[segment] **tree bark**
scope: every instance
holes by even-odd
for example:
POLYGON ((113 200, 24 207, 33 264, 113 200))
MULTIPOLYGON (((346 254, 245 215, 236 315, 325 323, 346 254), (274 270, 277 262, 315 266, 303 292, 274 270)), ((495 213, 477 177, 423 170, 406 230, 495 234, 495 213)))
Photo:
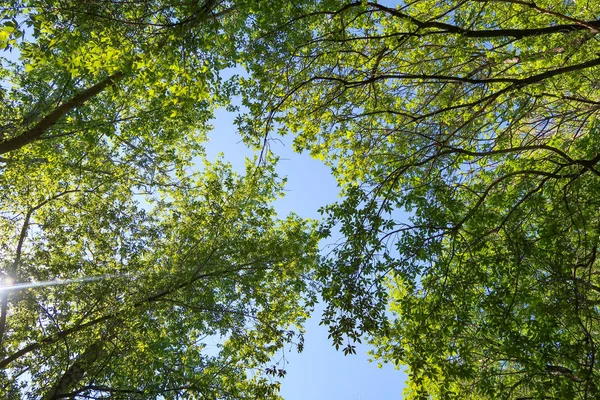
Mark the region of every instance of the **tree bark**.
POLYGON ((79 356, 76 359, 58 380, 49 392, 44 396, 44 400, 54 400, 62 398, 64 394, 68 394, 84 377, 86 373, 90 370, 93 365, 100 357, 104 349, 102 340, 98 340, 90 346, 79 356))
POLYGON ((78 94, 56 108, 43 118, 35 125, 18 136, 7 139, 0 142, 0 155, 20 148, 36 140, 46 132, 63 117, 70 112, 74 110, 102 92, 107 88, 113 86, 126 75, 119 71, 101 81, 78 94))

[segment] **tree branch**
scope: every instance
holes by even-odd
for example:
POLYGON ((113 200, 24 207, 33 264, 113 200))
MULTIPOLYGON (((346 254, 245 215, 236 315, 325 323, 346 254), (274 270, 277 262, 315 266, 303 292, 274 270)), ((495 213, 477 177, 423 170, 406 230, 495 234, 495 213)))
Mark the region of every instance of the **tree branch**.
MULTIPOLYGON (((369 2, 368 5, 376 9, 384 12, 396 17, 410 21, 420 29, 429 28, 439 28, 444 32, 462 35, 466 37, 479 38, 487 38, 510 37, 518 39, 537 36, 547 35, 557 33, 566 33, 581 30, 588 30, 596 34, 600 28, 600 20, 586 21, 581 21, 569 18, 561 14, 555 15, 560 17, 569 19, 574 24, 564 24, 552 26, 536 28, 518 29, 477 30, 465 29, 461 27, 437 21, 421 21, 413 17, 394 8, 387 7, 381 4, 369 2)), ((535 3, 517 2, 520 4, 532 7, 535 3)))
POLYGON ((94 362, 96 362, 100 356, 103 350, 103 345, 102 340, 98 340, 86 349, 64 373, 48 393, 44 396, 44 400, 54 400, 62 398, 64 394, 69 392, 75 385, 81 381, 94 362))
POLYGON ((122 72, 118 72, 109 76, 100 82, 90 87, 84 91, 76 95, 56 108, 31 128, 17 136, 0 142, 0 154, 4 154, 11 151, 16 150, 38 139, 63 117, 70 112, 74 110, 102 92, 107 88, 113 86, 126 75, 122 72))
MULTIPOLYGON (((115 312, 69 328, 30 344, 17 351, 11 355, 0 361, 0 369, 6 368, 9 364, 23 356, 44 346, 55 343, 74 333, 81 331, 93 326, 109 321, 117 316, 119 312, 115 312)), ((196 271, 195 275, 189 280, 168 288, 135 303, 132 307, 137 308, 143 305, 154 302, 165 296, 194 283, 201 279, 217 275, 224 272, 222 271, 204 274, 198 274, 207 264, 218 249, 214 248, 206 259, 196 271)))

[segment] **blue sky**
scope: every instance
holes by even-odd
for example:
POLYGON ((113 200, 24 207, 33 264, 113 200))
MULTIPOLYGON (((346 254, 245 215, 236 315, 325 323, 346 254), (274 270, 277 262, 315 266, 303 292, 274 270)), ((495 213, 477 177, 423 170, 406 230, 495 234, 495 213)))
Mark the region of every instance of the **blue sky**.
MULTIPOLYGON (((344 356, 342 352, 335 349, 327 338, 328 332, 326 327, 319 325, 321 309, 317 308, 306 325, 305 346, 303 353, 292 352, 284 354, 288 362, 286 366, 287 376, 283 379, 281 393, 286 400, 359 400, 376 399, 380 400, 401 399, 406 376, 391 365, 384 365, 379 369, 376 362, 369 362, 367 352, 368 346, 358 345, 356 355, 344 356)), ((283 216, 292 211, 303 217, 319 218, 318 208, 338 200, 338 187, 328 168, 307 154, 295 154, 291 148, 291 137, 286 137, 280 142, 274 140, 270 149, 281 158, 278 168, 279 175, 288 177, 286 188, 286 197, 277 201, 275 205, 279 214, 283 216)), ((214 160, 219 152, 224 153, 226 159, 241 173, 244 169, 244 157, 253 155, 240 140, 233 122, 234 115, 219 109, 213 122, 214 130, 209 134, 210 142, 206 145, 208 160, 214 160)), ((321 243, 321 248, 326 248, 328 242, 321 243)))

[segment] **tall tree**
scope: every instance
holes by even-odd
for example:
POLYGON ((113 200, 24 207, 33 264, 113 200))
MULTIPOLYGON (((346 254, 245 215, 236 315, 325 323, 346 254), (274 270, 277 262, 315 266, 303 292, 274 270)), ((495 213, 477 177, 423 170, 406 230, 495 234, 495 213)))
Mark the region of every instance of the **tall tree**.
POLYGON ((408 366, 410 377, 408 398, 596 398, 600 384, 597 347, 600 340, 598 252, 600 218, 597 192, 600 187, 598 118, 600 60, 598 2, 505 0, 489 1, 470 0, 452 1, 416 0, 391 6, 373 2, 324 1, 273 21, 271 33, 250 39, 248 46, 266 56, 256 63, 249 52, 248 66, 253 75, 247 100, 251 112, 243 123, 249 142, 261 146, 274 129, 295 134, 296 149, 306 149, 332 166, 345 195, 344 201, 326 208, 325 232, 338 226, 346 240, 319 267, 323 298, 328 304, 323 317, 335 344, 353 352, 352 342, 368 332, 376 346, 376 357, 408 366), (393 318, 385 313, 391 303, 393 318))
POLYGON ((265 365, 276 352, 298 340, 296 329, 307 314, 304 307, 307 290, 303 275, 309 271, 315 259, 315 239, 306 223, 295 216, 277 222, 274 211, 267 203, 280 193, 282 188, 273 171, 265 171, 259 178, 238 176, 225 164, 217 163, 190 177, 184 188, 162 193, 165 197, 149 211, 140 210, 133 200, 119 201, 107 193, 66 190, 30 207, 25 218, 13 218, 18 224, 16 235, 4 229, 4 262, 13 261, 13 276, 19 283, 3 290, 9 301, 8 316, 2 326, 3 338, 0 363, 3 397, 10 398, 27 395, 45 399, 102 397, 113 395, 130 398, 275 398, 277 385, 267 381, 265 365), (56 279, 75 281, 63 286, 56 279), (46 286, 39 281, 49 281, 57 286, 46 286))
POLYGON ((0 398, 195 398, 277 398, 277 383, 268 375, 284 375, 282 368, 267 367, 273 355, 287 346, 302 346, 300 325, 313 298, 304 278, 314 265, 316 246, 313 225, 297 217, 278 219, 269 203, 282 193, 282 180, 274 173, 274 159, 265 154, 259 170, 249 161, 247 175, 238 175, 225 163, 204 161, 203 149, 214 107, 227 106, 234 88, 220 79, 219 72, 235 63, 237 50, 233 37, 244 34, 256 14, 267 7, 254 2, 202 1, 11 1, 1 6, 0 44, 7 50, 1 60, 0 151, 0 250, 4 287, 0 291, 0 398))

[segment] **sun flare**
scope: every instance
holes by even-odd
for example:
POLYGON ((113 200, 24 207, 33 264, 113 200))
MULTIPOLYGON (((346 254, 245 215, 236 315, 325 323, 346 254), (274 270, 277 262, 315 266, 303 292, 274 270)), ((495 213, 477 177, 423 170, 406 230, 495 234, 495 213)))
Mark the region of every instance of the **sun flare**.
POLYGON ((109 279, 122 278, 126 276, 125 274, 105 274, 105 275, 67 279, 59 279, 48 281, 35 281, 31 282, 15 283, 13 279, 9 278, 5 278, 0 281, 0 291, 10 291, 26 289, 38 287, 57 286, 78 283, 85 283, 109 279))

